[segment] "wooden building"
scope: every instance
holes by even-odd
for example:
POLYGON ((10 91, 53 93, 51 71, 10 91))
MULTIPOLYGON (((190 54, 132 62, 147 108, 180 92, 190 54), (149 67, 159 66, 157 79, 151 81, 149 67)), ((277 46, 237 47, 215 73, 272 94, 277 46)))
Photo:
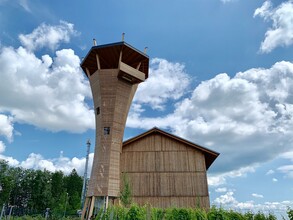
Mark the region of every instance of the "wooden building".
POLYGON ((96 138, 95 151, 92 169, 85 202, 82 214, 82 219, 91 219, 97 209, 103 207, 107 208, 108 204, 113 202, 119 197, 120 187, 120 156, 126 120, 131 103, 136 90, 139 84, 148 78, 149 58, 145 53, 140 51, 123 41, 109 44, 97 45, 94 39, 94 45, 83 60, 81 64, 81 67, 89 80, 92 92, 95 112, 96 128, 96 138))
MULTIPOLYGON (((130 183, 132 194, 132 201, 141 205, 146 204, 150 204, 154 207, 159 207, 163 208, 172 207, 199 207, 208 209, 210 206, 207 179, 207 171, 219 154, 213 151, 166 132, 157 128, 154 128, 142 134, 128 140, 123 143, 122 152, 120 159, 120 165, 122 176, 125 172, 130 183)), ((123 188, 123 182, 120 187, 123 188)))

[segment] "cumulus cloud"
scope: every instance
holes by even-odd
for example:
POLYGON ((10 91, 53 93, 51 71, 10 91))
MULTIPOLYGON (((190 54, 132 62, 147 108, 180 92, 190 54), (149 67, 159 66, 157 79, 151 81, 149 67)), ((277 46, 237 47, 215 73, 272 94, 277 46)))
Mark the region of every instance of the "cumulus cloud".
MULTIPOLYGON (((59 47, 60 43, 63 42, 69 42, 71 37, 72 36, 77 34, 77 33, 74 29, 74 25, 65 21, 60 21, 60 24, 55 26, 48 25, 44 23, 40 25, 40 26, 33 30, 33 32, 29 34, 23 34, 19 35, 19 37, 20 41, 25 48, 31 51, 42 48, 46 47, 51 49, 54 50, 59 47)), ((26 1, 20 1, 23 3, 21 4, 24 8, 28 8, 27 7, 26 1)))
MULTIPOLYGON (((86 158, 78 158, 76 157, 72 158, 64 157, 61 153, 59 158, 47 159, 45 159, 42 155, 33 153, 31 153, 26 160, 23 161, 19 163, 20 166, 27 169, 43 170, 45 169, 52 172, 59 171, 61 171, 65 173, 65 174, 69 174, 72 170, 72 169, 76 169, 77 173, 82 176, 83 175, 85 166, 86 158)), ((89 154, 89 167, 88 165, 89 170, 88 175, 91 173, 91 169, 93 160, 93 153, 89 154)))
POLYGON ((2 154, 5 150, 5 146, 4 144, 4 149, 2 153, 0 151, 0 159, 3 160, 7 161, 9 166, 14 166, 14 167, 19 165, 19 161, 14 158, 10 156, 6 156, 2 154))
MULTIPOLYGON (((208 182, 209 186, 214 187, 220 186, 226 184, 230 178, 246 178, 248 173, 253 173, 255 172, 255 168, 253 167, 241 167, 243 168, 233 170, 228 172, 218 173, 208 173, 208 182)), ((219 188, 222 189, 226 189, 224 188, 219 188)))
MULTIPOLYGON (((213 201, 214 204, 220 206, 221 208, 239 210, 248 211, 248 210, 252 211, 256 213, 259 211, 261 211, 265 213, 270 213, 273 211, 277 211, 281 213, 285 213, 288 207, 293 205, 293 201, 270 202, 260 203, 256 203, 254 200, 242 202, 238 201, 237 200, 234 195, 234 192, 230 191, 229 191, 222 195, 221 195, 213 201)), ((261 198, 259 194, 255 194, 254 197, 261 198)))
POLYGON ((218 169, 223 170, 231 168, 238 168, 244 165, 265 161, 273 158, 277 155, 289 149, 292 135, 293 120, 291 118, 293 111, 293 63, 283 61, 275 64, 269 69, 251 69, 244 72, 237 73, 235 77, 231 78, 226 74, 220 74, 210 80, 203 82, 196 87, 191 97, 184 100, 178 107, 174 114, 178 117, 181 116, 181 123, 175 125, 175 129, 176 133, 187 138, 205 145, 206 142, 214 142, 217 146, 209 146, 213 149, 221 153, 220 159, 216 162, 218 169))
MULTIPOLYGON (((24 168, 26 169, 43 170, 47 170, 51 172, 60 171, 61 171, 65 174, 70 174, 70 172, 74 169, 76 169, 77 173, 81 176, 83 176, 85 167, 86 159, 85 157, 78 158, 76 157, 70 158, 63 155, 64 154, 62 152, 58 158, 45 158, 40 154, 32 153, 23 161, 19 161, 11 157, 4 156, 2 153, 4 152, 5 148, 5 147, 4 143, 0 141, 0 155, 0 159, 7 161, 9 165, 15 167, 19 166, 24 168)), ((88 172, 88 177, 90 176, 93 160, 94 153, 90 153, 89 155, 88 172)))
MULTIPOLYGON (((88 82, 85 78, 79 66, 80 60, 73 50, 69 49, 57 50, 55 58, 48 55, 44 55, 40 58, 28 50, 22 47, 16 49, 11 47, 3 47, 0 51, 0 72, 1 76, 0 87, 0 94, 7 94, 0 97, 0 112, 8 112, 12 115, 15 122, 25 123, 29 124, 52 131, 59 131, 63 130, 71 132, 83 132, 90 128, 94 128, 94 114, 85 101, 86 98, 91 98, 90 88, 88 82)), ((7 133, 9 138, 11 133, 7 133)))
MULTIPOLYGON (((13 127, 12 117, 7 116, 3 114, 0 114, 0 136, 2 136, 6 137, 6 139, 10 141, 12 140, 13 132, 14 128, 13 127)), ((1 154, 1 149, 0 152, 1 154)))
POLYGON ((225 194, 220 196, 213 201, 217 204, 224 205, 233 205, 237 203, 237 202, 233 195, 234 195, 234 192, 230 191, 229 191, 225 194))
POLYGON ((273 8, 271 1, 265 1, 262 6, 256 9, 254 13, 254 17, 258 16, 262 17, 266 21, 272 21, 272 27, 268 29, 265 34, 265 38, 261 44, 260 48, 260 52, 265 53, 269 53, 274 49, 279 46, 284 46, 282 47, 288 46, 293 44, 293 0, 288 1, 284 2, 277 7, 273 8))
POLYGON ((237 73, 233 78, 224 73, 220 74, 209 80, 201 82, 199 85, 195 87, 190 97, 181 99, 174 104, 175 111, 163 117, 144 117, 144 108, 140 106, 139 110, 131 112, 129 116, 127 126, 132 127, 136 127, 148 129, 154 126, 162 127, 182 137, 199 144, 210 148, 221 153, 219 157, 211 168, 211 172, 227 172, 240 169, 241 167, 254 166, 262 162, 270 160, 291 149, 293 125, 293 120, 291 116, 293 115, 293 63, 284 61, 275 63, 272 67, 267 69, 261 68, 255 68, 242 72, 237 73))
POLYGON ((177 100, 183 96, 187 91, 188 86, 190 81, 190 77, 188 75, 185 71, 185 67, 183 64, 170 62, 164 59, 154 58, 150 62, 149 78, 144 83, 140 84, 134 98, 134 103, 139 104, 147 104, 150 108, 156 109, 163 110, 167 101, 170 100, 177 100))

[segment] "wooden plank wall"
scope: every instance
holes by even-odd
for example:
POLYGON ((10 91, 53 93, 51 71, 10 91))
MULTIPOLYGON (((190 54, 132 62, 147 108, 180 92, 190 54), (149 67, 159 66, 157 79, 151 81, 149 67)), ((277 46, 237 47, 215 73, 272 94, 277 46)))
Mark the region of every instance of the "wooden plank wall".
POLYGON ((133 199, 136 203, 141 204, 149 203, 156 207, 160 207, 164 208, 172 206, 179 207, 195 207, 199 205, 204 208, 209 208, 209 199, 204 154, 198 150, 171 138, 158 133, 153 133, 127 145, 122 149, 121 162, 121 172, 127 174, 131 184, 133 199))

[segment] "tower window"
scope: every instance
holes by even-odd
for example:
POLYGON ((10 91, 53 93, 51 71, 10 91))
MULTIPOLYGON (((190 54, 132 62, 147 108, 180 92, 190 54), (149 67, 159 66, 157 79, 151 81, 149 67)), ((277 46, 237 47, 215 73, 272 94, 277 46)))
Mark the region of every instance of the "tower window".
POLYGON ((96 110, 96 114, 99 115, 100 113, 100 107, 97 107, 96 110))
POLYGON ((109 135, 110 133, 110 127, 104 127, 104 135, 109 135))

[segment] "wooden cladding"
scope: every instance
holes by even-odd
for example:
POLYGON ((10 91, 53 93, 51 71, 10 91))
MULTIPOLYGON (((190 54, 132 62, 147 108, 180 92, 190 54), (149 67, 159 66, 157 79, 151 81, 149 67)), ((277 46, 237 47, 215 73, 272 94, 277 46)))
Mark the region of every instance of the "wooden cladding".
POLYGON ((209 208, 209 199, 206 172, 205 156, 203 152, 184 143, 158 132, 154 132, 130 142, 123 146, 120 160, 121 162, 121 173, 127 173, 132 191, 133 201, 141 205, 148 203, 155 207, 160 207, 164 208, 173 206, 176 207, 196 207, 209 208))
POLYGON ((208 196, 207 186, 207 182, 205 172, 193 173, 189 172, 185 173, 184 172, 174 173, 170 173, 162 172, 160 173, 127 173, 127 175, 131 181, 130 183, 132 191, 132 195, 135 197, 140 197, 161 196, 187 197, 208 196))
POLYGON ((134 197, 133 200, 134 203, 142 205, 145 204, 150 204, 154 207, 168 208, 171 207, 187 207, 196 208, 201 207, 205 209, 209 209, 209 198, 207 197, 175 197, 169 196, 171 197, 134 197))

